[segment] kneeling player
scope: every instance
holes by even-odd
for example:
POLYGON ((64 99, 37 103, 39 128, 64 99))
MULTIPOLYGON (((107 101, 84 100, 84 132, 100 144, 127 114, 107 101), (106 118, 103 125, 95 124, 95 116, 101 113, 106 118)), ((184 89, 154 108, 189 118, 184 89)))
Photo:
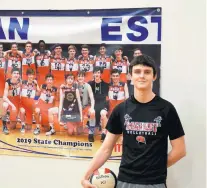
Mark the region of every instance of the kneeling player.
POLYGON ((102 129, 103 131, 101 137, 102 142, 105 138, 106 133, 105 128, 106 124, 108 120, 108 118, 115 107, 119 104, 125 100, 129 97, 127 84, 122 82, 120 82, 120 71, 117 69, 112 69, 111 74, 112 83, 109 85, 108 100, 108 107, 104 108, 106 109, 101 110, 101 119, 102 129))
POLYGON ((40 89, 40 97, 39 97, 37 106, 35 109, 35 114, 36 126, 37 126, 34 131, 35 136, 36 135, 40 134, 40 113, 41 115, 41 124, 44 125, 48 124, 48 120, 49 121, 50 129, 47 133, 46 131, 46 136, 52 135, 55 134, 54 125, 54 115, 57 115, 58 113, 58 108, 56 104, 56 102, 57 88, 53 86, 54 76, 50 74, 47 74, 45 77, 45 84, 42 85, 40 89))
POLYGON ((21 99, 20 117, 22 126, 22 132, 25 132, 25 122, 27 126, 31 125, 30 126, 32 125, 32 116, 34 108, 34 99, 37 94, 40 90, 37 84, 37 82, 38 81, 34 80, 35 75, 35 71, 31 68, 29 68, 28 70, 27 68, 26 74, 28 79, 22 81, 21 99))
POLYGON ((11 78, 6 80, 5 86, 3 98, 3 114, 2 118, 3 128, 3 133, 5 134, 9 134, 9 131, 6 124, 7 122, 7 112, 11 113, 10 114, 10 120, 13 125, 16 124, 17 117, 19 109, 20 101, 20 93, 21 87, 20 74, 20 70, 17 68, 13 68, 11 72, 11 78))
POLYGON ((79 91, 77 87, 77 85, 74 81, 75 78, 73 74, 71 73, 69 74, 67 74, 65 78, 66 80, 66 84, 61 85, 60 90, 60 95, 59 118, 59 122, 62 121, 60 122, 66 123, 68 134, 71 135, 78 132, 77 129, 78 128, 80 123, 82 120, 82 109, 79 91))

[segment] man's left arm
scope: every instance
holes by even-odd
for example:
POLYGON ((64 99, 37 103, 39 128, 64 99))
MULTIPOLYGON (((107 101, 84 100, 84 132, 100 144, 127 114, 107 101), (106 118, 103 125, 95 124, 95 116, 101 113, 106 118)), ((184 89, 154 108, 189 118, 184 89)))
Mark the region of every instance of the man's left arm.
POLYGON ((167 118, 168 124, 168 133, 172 148, 168 155, 167 167, 170 167, 186 155, 185 136, 184 130, 181 123, 180 119, 176 110, 174 106, 172 105, 171 105, 169 110, 167 118))
POLYGON ((180 137, 176 139, 170 141, 171 143, 172 149, 169 153, 168 156, 167 167, 169 167, 173 165, 178 161, 184 157, 185 157, 186 153, 185 139, 183 135, 182 137, 180 137))

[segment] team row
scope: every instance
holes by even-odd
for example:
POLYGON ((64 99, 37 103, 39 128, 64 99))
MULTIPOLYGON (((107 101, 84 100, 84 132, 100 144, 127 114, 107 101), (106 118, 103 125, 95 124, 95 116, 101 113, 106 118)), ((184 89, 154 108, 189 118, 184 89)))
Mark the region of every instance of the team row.
POLYGON ((103 71, 101 67, 95 67, 93 72, 94 80, 87 83, 85 79, 86 72, 82 71, 78 71, 77 81, 72 73, 67 74, 65 77, 65 81, 58 88, 54 86, 54 76, 50 74, 45 75, 44 83, 39 87, 37 82, 35 79, 34 70, 30 68, 26 71, 27 76, 27 80, 20 81, 20 72, 18 68, 13 68, 11 74, 11 78, 6 80, 3 99, 4 100, 3 107, 3 132, 6 134, 10 133, 7 128, 8 110, 10 121, 16 121, 17 117, 20 116, 22 126, 20 131, 25 133, 25 124, 32 124, 32 116, 34 113, 36 124, 36 128, 34 131, 35 136, 40 133, 40 125, 50 124, 50 130, 45 135, 51 135, 55 133, 54 124, 54 115, 58 115, 59 123, 65 125, 70 135, 81 130, 81 128, 87 125, 89 130, 89 141, 93 141, 94 129, 97 124, 101 124, 102 130, 102 140, 105 136, 105 126, 108 118, 114 107, 126 99, 129 95, 128 87, 127 84, 120 81, 120 73, 118 69, 113 69, 111 72, 112 83, 108 84, 101 79, 102 71, 103 71))
MULTIPOLYGON (((106 83, 110 83, 110 71, 113 69, 118 69, 120 72, 120 78, 122 82, 126 83, 128 79, 127 77, 129 64, 128 59, 125 55, 123 58, 123 51, 120 47, 114 51, 115 59, 107 55, 107 50, 105 44, 100 45, 99 52, 100 56, 94 56, 90 55, 89 45, 81 45, 81 55, 76 56, 77 48, 73 45, 68 46, 68 57, 66 58, 62 56, 62 50, 61 45, 57 44, 53 46, 52 51, 46 50, 46 47, 44 41, 39 41, 39 48, 32 50, 32 43, 28 41, 25 45, 25 52, 18 51, 18 46, 15 42, 11 46, 11 50, 7 51, 3 53, 3 47, 0 43, 0 78, 1 76, 0 86, 4 85, 6 79, 11 78, 11 72, 12 68, 19 68, 21 71, 21 76, 24 81, 27 78, 26 71, 28 68, 32 68, 35 72, 36 79, 41 86, 44 81, 44 76, 48 73, 54 74, 54 85, 57 87, 64 82, 64 75, 71 73, 76 77, 79 71, 85 71, 85 81, 88 82, 93 80, 93 71, 95 66, 100 66, 103 70, 102 78, 106 83)), ((134 56, 142 55, 139 49, 135 49, 134 56)))

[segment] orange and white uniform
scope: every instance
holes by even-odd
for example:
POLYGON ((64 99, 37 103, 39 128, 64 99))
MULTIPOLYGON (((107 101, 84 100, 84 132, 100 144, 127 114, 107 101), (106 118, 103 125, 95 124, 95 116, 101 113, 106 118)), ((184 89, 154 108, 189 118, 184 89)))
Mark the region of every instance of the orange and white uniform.
POLYGON ((65 70, 66 62, 66 58, 63 57, 59 58, 51 57, 50 62, 50 68, 51 72, 54 76, 54 86, 58 88, 61 87, 59 86, 65 82, 65 70))
POLYGON ((32 116, 34 108, 34 99, 36 95, 37 88, 37 84, 34 82, 30 83, 29 84, 27 80, 23 80, 25 81, 22 81, 21 100, 21 107, 25 109, 26 115, 26 121, 25 119, 26 124, 32 124, 32 116))
POLYGON ((18 54, 15 55, 15 56, 11 53, 9 53, 6 58, 7 60, 7 65, 6 74, 6 78, 11 78, 11 72, 13 68, 19 68, 21 71, 22 65, 22 59, 20 55, 18 54))
POLYGON ((37 67, 37 76, 38 84, 40 85, 44 84, 45 80, 46 73, 47 75, 50 71, 50 59, 48 54, 47 53, 46 51, 44 54, 40 54, 36 56, 35 55, 35 59, 37 67))
POLYGON ((122 82, 126 83, 127 81, 128 66, 128 62, 126 60, 120 59, 122 60, 116 60, 113 62, 112 63, 112 69, 118 69, 120 72, 120 82, 122 82))
POLYGON ((26 72, 28 68, 32 68, 34 71, 36 76, 36 70, 35 61, 35 57, 34 53, 28 53, 30 54, 23 53, 22 56, 22 80, 26 80, 27 78, 26 72))
POLYGON ((102 77, 101 77, 104 82, 109 83, 110 83, 110 79, 111 63, 111 58, 108 56, 103 57, 99 56, 95 58, 95 66, 98 66, 103 68, 103 70, 102 77))
POLYGON ((94 57, 91 55, 89 55, 87 59, 86 57, 86 59, 82 56, 79 57, 79 69, 80 71, 84 71, 85 73, 85 82, 88 82, 93 80, 93 75, 94 61, 94 57))
POLYGON ((20 79, 16 82, 18 83, 13 83, 12 84, 11 79, 7 79, 7 81, 6 81, 8 84, 9 88, 8 92, 8 96, 7 96, 8 98, 13 104, 16 108, 16 109, 17 110, 13 111, 11 106, 9 106, 10 116, 10 120, 12 121, 16 121, 17 116, 18 114, 20 103, 21 86, 21 82, 20 79))
POLYGON ((5 84, 5 75, 6 61, 4 57, 0 57, 0 97, 2 97, 4 92, 5 84))
POLYGON ((72 73, 74 76, 74 77, 76 81, 77 77, 79 69, 78 60, 76 58, 70 59, 68 58, 66 63, 66 67, 65 68, 66 74, 72 73))
POLYGON ((45 125, 48 124, 48 111, 49 109, 54 107, 58 105, 55 105, 56 98, 57 94, 57 88, 53 86, 52 88, 48 89, 46 84, 43 84, 41 88, 41 93, 39 99, 38 98, 37 108, 40 108, 41 118, 41 124, 45 125))
POLYGON ((121 82, 120 81, 118 85, 113 85, 112 82, 109 86, 108 98, 109 102, 109 115, 110 115, 114 108, 119 104, 125 100, 125 91, 124 89, 125 83, 121 82))

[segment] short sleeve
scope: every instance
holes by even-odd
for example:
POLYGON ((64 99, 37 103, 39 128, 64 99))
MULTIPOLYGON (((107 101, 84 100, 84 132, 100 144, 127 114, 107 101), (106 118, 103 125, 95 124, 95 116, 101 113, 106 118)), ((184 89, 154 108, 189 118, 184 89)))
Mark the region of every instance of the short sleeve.
POLYGON ((180 119, 176 110, 174 106, 172 105, 171 105, 167 116, 168 128, 168 132, 170 140, 173 140, 185 135, 184 130, 181 123, 180 119))
POLYGON ((106 128, 110 133, 115 134, 122 134, 122 126, 120 112, 120 105, 118 105, 112 112, 109 118, 107 123, 106 128))

